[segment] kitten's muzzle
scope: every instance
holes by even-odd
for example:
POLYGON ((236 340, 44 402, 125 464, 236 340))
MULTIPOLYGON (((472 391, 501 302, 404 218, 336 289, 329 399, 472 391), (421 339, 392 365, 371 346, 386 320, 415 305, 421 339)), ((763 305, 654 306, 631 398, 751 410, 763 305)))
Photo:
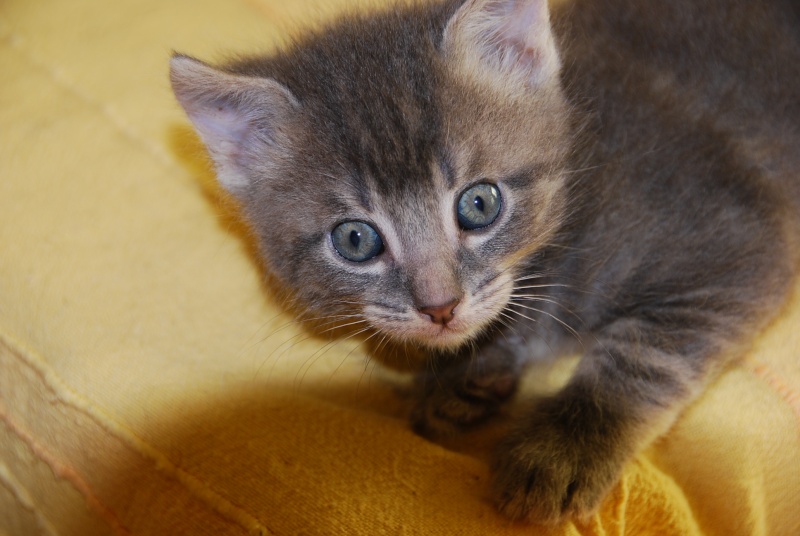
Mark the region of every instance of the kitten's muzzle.
POLYGON ((417 308, 419 312, 430 317, 431 321, 435 324, 444 326, 454 318, 456 306, 460 303, 460 299, 455 299, 445 304, 436 306, 426 306, 417 308))

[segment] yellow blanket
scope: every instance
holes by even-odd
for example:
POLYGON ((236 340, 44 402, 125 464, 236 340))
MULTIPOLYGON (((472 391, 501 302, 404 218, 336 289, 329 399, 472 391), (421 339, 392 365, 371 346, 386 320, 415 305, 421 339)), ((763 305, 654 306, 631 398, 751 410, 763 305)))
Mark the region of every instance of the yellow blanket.
POLYGON ((202 150, 169 91, 166 63, 173 48, 213 60, 222 52, 267 50, 286 35, 287 26, 319 19, 329 9, 340 9, 345 0, 321 2, 265 0, 118 0, 7 0, 0 2, 0 535, 238 534, 719 534, 800 535, 800 299, 796 298, 740 365, 727 372, 666 436, 631 464, 595 519, 550 530, 509 522, 496 514, 487 497, 486 447, 493 440, 491 427, 468 435, 458 450, 433 444, 414 435, 406 424, 407 379, 375 368, 355 340, 330 341, 310 336, 283 314, 263 287, 252 247, 237 220, 219 199, 202 150))

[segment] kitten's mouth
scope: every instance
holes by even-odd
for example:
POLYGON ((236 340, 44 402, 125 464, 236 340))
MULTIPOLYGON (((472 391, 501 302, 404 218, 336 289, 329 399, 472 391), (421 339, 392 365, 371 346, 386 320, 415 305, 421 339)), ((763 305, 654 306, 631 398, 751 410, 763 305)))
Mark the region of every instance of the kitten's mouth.
POLYGON ((513 281, 508 274, 494 278, 474 291, 466 293, 463 299, 449 313, 446 320, 439 315, 412 309, 401 311, 371 305, 364 308, 364 316, 368 318, 375 328, 399 342, 414 343, 434 350, 455 351, 476 338, 500 318, 510 299, 513 288, 513 281))
POLYGON ((436 350, 456 350, 474 339, 496 320, 497 314, 492 311, 466 311, 460 305, 451 320, 444 324, 435 323, 424 315, 420 315, 413 323, 411 330, 404 330, 403 336, 410 338, 423 345, 436 350))
POLYGON ((456 350, 479 335, 487 325, 493 321, 493 315, 487 318, 475 318, 475 315, 464 315, 460 317, 456 314, 453 319, 444 324, 434 323, 426 315, 418 314, 401 322, 374 322, 376 328, 398 341, 415 343, 436 350, 456 350))
POLYGON ((455 349, 467 343, 475 335, 464 329, 459 330, 447 325, 445 326, 435 326, 433 334, 426 336, 419 342, 438 349, 455 349))

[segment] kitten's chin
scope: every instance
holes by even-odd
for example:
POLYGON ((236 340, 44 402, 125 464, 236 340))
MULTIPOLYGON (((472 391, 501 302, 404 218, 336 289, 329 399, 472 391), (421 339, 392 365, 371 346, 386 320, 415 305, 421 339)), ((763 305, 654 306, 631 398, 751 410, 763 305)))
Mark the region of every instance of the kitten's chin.
POLYGON ((422 336, 416 338, 417 342, 433 350, 446 351, 454 351, 460 348, 476 337, 479 331, 469 333, 457 332, 447 328, 443 328, 440 333, 434 335, 422 336))
POLYGON ((455 351, 480 335, 491 320, 489 319, 479 323, 459 321, 452 322, 445 326, 440 325, 415 319, 415 320, 399 323, 388 323, 374 322, 373 325, 381 332, 388 336, 397 343, 404 344, 410 344, 417 347, 440 351, 455 351))
POLYGON ((456 322, 443 326, 432 324, 421 326, 415 326, 416 329, 408 330, 399 335, 404 339, 436 351, 456 351, 480 335, 491 322, 487 320, 479 324, 456 322))

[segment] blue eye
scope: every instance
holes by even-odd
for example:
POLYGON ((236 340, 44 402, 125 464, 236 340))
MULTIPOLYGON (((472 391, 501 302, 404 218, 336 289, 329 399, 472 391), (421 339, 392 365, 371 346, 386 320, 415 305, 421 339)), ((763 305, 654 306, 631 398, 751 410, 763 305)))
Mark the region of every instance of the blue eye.
POLYGON ((382 241, 376 230, 368 224, 358 221, 340 223, 332 232, 332 241, 335 248, 340 255, 346 259, 355 262, 363 262, 372 259, 381 253, 384 250, 382 241))
POLYGON ((474 186, 465 191, 459 200, 457 211, 459 224, 468 231, 485 227, 493 223, 499 214, 502 206, 502 200, 499 189, 495 185, 487 183, 482 183, 474 186))

